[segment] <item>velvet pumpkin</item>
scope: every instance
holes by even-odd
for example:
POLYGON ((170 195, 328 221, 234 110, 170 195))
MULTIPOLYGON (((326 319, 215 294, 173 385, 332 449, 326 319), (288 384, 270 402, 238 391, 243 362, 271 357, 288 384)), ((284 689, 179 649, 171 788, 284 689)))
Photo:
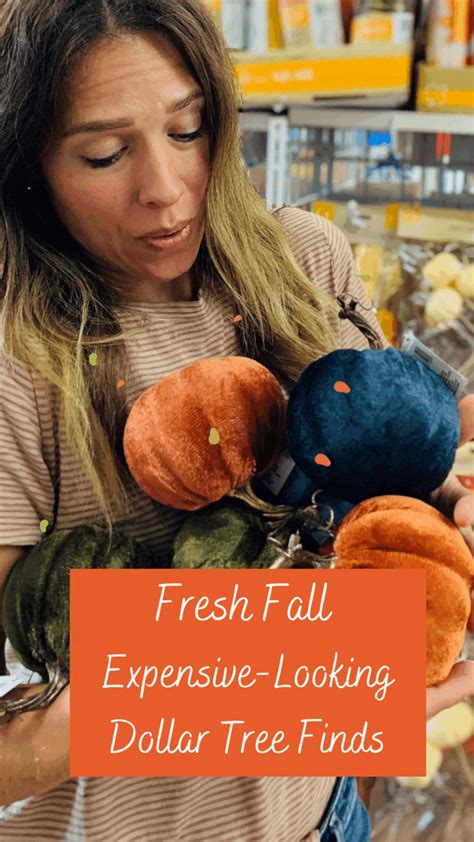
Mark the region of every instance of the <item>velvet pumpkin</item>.
POLYGON ((161 503, 180 510, 195 510, 217 501, 230 492, 244 485, 252 478, 268 471, 282 449, 286 406, 285 397, 277 380, 264 366, 248 358, 232 356, 222 358, 197 361, 170 375, 143 393, 133 406, 126 424, 124 436, 125 457, 132 476, 144 492, 161 503))
POLYGON ((193 513, 186 520, 175 539, 172 567, 181 568, 247 568, 262 565, 253 563, 265 547, 267 534, 264 525, 258 515, 245 508, 238 507, 230 503, 221 502, 193 513))
POLYGON ((5 587, 2 614, 4 629, 19 659, 27 668, 39 673, 49 684, 44 690, 26 700, 0 701, 0 712, 19 713, 46 706, 52 702, 64 686, 69 682, 70 658, 69 646, 70 642, 70 569, 142 569, 158 567, 154 554, 147 546, 114 529, 110 537, 107 530, 98 526, 81 525, 72 529, 54 531, 21 556, 12 568, 5 587))
POLYGON ((174 554, 171 566, 177 568, 239 568, 250 569, 299 566, 311 567, 315 556, 310 554, 304 556, 290 557, 288 553, 292 529, 290 524, 283 528, 277 539, 278 543, 274 543, 270 538, 272 531, 265 519, 255 512, 232 501, 224 500, 195 512, 188 517, 175 538, 174 545, 174 554))
POLYGON ((337 533, 334 547, 337 558, 336 567, 348 568, 424 569, 426 573, 427 615, 427 687, 437 684, 446 678, 461 650, 471 606, 470 592, 474 579, 474 559, 458 528, 434 508, 419 500, 400 496, 385 496, 367 500, 359 504, 346 516, 337 533))
MULTIPOLYGON (((275 505, 285 505, 290 507, 299 508, 311 505, 314 493, 318 490, 313 481, 295 464, 284 484, 277 494, 273 493, 267 484, 265 478, 253 482, 252 486, 259 497, 263 500, 267 500, 275 505)), ((335 524, 338 525, 351 509, 353 504, 335 497, 325 492, 317 492, 317 503, 322 516, 326 520, 331 520, 333 515, 335 524)))
POLYGON ((443 482, 453 465, 460 432, 459 414, 455 398, 440 376, 412 356, 391 348, 387 350, 338 350, 313 362, 302 373, 289 398, 287 417, 288 450, 299 467, 315 485, 341 499, 356 503, 371 497, 389 494, 400 494, 423 499, 443 482))

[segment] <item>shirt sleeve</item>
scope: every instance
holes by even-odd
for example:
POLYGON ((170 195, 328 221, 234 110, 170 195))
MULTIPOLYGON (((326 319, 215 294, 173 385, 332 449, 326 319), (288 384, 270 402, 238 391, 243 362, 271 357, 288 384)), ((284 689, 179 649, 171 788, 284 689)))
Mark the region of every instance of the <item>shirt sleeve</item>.
POLYGON ((54 492, 52 476, 45 459, 44 426, 48 416, 40 418, 40 403, 44 413, 47 409, 47 389, 39 403, 38 385, 33 374, 28 368, 0 350, 0 545, 27 546, 37 543, 42 536, 39 526, 43 519, 51 521, 54 507, 54 492))
MULTIPOLYGON (((383 332, 373 307, 366 295, 365 291, 357 273, 351 247, 346 237, 338 227, 323 217, 315 217, 318 226, 322 228, 332 256, 332 266, 336 296, 349 296, 359 302, 357 311, 369 324, 381 340, 384 348, 389 347, 389 343, 383 332)), ((346 348, 353 348, 357 350, 366 350, 369 346, 367 340, 359 329, 346 319, 340 321, 341 347, 346 348)))

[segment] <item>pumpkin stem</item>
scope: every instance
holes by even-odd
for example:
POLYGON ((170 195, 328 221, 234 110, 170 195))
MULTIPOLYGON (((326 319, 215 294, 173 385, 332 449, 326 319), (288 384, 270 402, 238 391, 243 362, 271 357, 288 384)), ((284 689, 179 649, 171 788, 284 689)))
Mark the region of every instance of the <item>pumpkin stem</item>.
POLYGON ((285 547, 285 528, 295 519, 303 523, 308 522, 313 529, 317 528, 328 533, 330 537, 334 537, 334 513, 332 509, 329 523, 323 519, 318 509, 317 499, 318 491, 313 494, 311 505, 303 509, 299 509, 284 505, 274 505, 259 498, 254 492, 250 480, 247 483, 226 495, 238 499, 247 504, 250 508, 259 512, 266 518, 270 529, 266 540, 278 547, 279 554, 269 569, 282 569, 294 567, 327 568, 334 566, 335 555, 321 556, 316 553, 305 550, 300 540, 300 531, 291 534, 285 547))
POLYGON ((279 505, 275 506, 268 502, 261 500, 252 489, 250 479, 241 487, 233 490, 226 495, 240 500, 248 505, 252 509, 261 513, 266 517, 280 519, 294 513, 294 508, 283 505, 279 505))
POLYGON ((62 690, 69 682, 69 677, 64 675, 58 662, 51 667, 47 665, 48 674, 50 680, 47 686, 40 692, 25 699, 10 700, 0 701, 0 717, 7 714, 15 715, 42 708, 47 706, 53 702, 62 690))

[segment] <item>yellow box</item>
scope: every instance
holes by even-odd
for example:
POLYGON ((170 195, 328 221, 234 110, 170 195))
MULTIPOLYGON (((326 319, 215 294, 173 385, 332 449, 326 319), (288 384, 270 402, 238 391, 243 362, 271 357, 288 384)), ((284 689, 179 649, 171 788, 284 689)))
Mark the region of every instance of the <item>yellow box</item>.
POLYGON ((334 221, 336 213, 336 204, 333 202, 318 200, 312 204, 311 211, 313 213, 324 217, 330 221, 334 221))
POLYGON ((316 97, 370 96, 400 94, 408 94, 410 85, 411 59, 411 49, 406 45, 379 44, 348 45, 314 50, 275 50, 262 55, 247 53, 237 53, 233 56, 244 99, 257 101, 273 96, 284 96, 289 99, 309 99, 316 97))
POLYGON ((462 113, 474 113, 474 67, 456 68, 443 68, 420 64, 418 70, 417 109, 421 111, 462 113))

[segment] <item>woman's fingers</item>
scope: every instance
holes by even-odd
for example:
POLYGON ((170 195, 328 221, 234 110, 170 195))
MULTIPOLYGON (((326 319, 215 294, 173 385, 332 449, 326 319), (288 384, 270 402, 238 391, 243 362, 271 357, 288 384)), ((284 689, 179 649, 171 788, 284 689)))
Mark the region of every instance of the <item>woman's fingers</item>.
POLYGON ((474 438, 474 394, 469 394, 460 401, 458 406, 460 415, 461 425, 460 440, 459 444, 461 445, 474 438))
POLYGON ((474 592, 471 592, 471 613, 469 619, 468 618, 467 628, 470 632, 474 634, 474 592))
POLYGON ((474 661, 465 660, 456 663, 453 667, 447 679, 439 685, 427 689, 427 706, 426 713, 427 719, 430 719, 442 710, 451 707, 466 697, 474 694, 474 661))
POLYGON ((459 528, 471 528, 474 523, 474 495, 472 492, 468 492, 460 497, 455 504, 453 515, 454 521, 459 528))

